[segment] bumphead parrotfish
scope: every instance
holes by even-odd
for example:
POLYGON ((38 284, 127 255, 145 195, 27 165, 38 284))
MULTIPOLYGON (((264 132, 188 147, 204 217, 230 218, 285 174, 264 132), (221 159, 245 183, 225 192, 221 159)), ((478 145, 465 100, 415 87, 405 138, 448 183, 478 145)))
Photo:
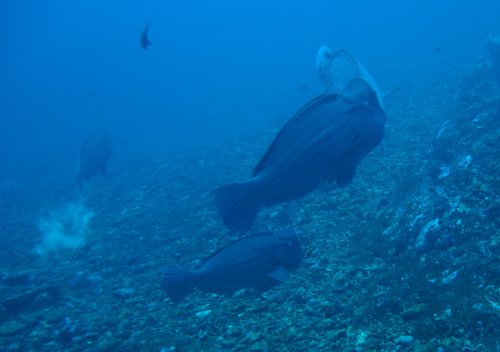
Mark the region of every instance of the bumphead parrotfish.
POLYGON ((260 233, 249 236, 227 245, 214 253, 194 270, 168 269, 163 271, 164 275, 163 286, 169 298, 176 304, 181 301, 196 288, 202 291, 223 294, 229 294, 245 288, 250 288, 263 292, 280 283, 289 279, 290 272, 298 269, 304 255, 295 232, 290 229, 284 229, 274 232, 260 233))
POLYGON ((88 138, 87 139, 82 146, 80 157, 80 167, 77 175, 76 182, 81 192, 83 188, 83 184, 95 175, 99 173, 104 175, 107 174, 107 164, 112 153, 111 141, 108 135, 104 132, 97 135, 93 135, 88 138))
POLYGON ((341 187, 347 186, 353 179, 358 163, 373 149, 380 144, 383 138, 386 115, 379 102, 376 92, 366 80, 358 77, 349 81, 340 93, 324 94, 312 100, 299 110, 285 125, 276 136, 263 157, 254 169, 252 177, 246 182, 225 185, 214 190, 216 207, 223 221, 230 230, 244 231, 250 228, 261 207, 292 200, 311 192, 324 182, 335 182, 341 187))

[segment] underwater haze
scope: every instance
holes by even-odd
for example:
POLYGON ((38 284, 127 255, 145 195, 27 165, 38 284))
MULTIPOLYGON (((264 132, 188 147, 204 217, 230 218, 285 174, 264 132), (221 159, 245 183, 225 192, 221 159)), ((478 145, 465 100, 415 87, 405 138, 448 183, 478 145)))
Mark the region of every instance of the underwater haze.
POLYGON ((320 93, 319 81, 315 73, 314 56, 320 45, 327 44, 336 48, 347 48, 367 65, 380 86, 390 89, 417 74, 424 75, 466 64, 473 64, 482 53, 486 35, 499 32, 498 16, 500 5, 494 0, 478 3, 451 1, 324 1, 304 2, 275 1, 271 2, 191 1, 176 4, 171 2, 95 1, 36 1, 18 2, 6 0, 1 5, 1 39, 4 50, 1 59, 1 114, 3 122, 1 141, 2 158, 28 164, 33 156, 32 146, 36 146, 38 162, 63 151, 76 151, 87 135, 104 130, 111 132, 121 154, 164 150, 177 143, 192 145, 201 140, 217 140, 264 130, 281 118, 285 119, 306 101, 320 93), (139 48, 139 34, 150 18, 155 18, 150 29, 151 47, 144 51, 139 48))
POLYGON ((25 1, 0 0, 0 266, 0 351, 364 351, 481 352, 500 351, 500 0, 433 0, 189 1, 25 1), (260 190, 252 189, 242 210, 258 197, 250 220, 242 219, 233 193, 220 200, 218 190, 267 180, 260 190), (301 248, 283 248, 282 229, 293 229, 301 248), (375 115, 379 121, 377 136, 364 134, 375 115), (356 128, 353 121, 360 106, 368 117, 356 128), (328 61, 340 58, 346 49, 343 73, 328 61), (361 91, 349 85, 360 76, 366 84, 361 91), (345 125, 333 126, 324 116, 330 113, 345 125), (376 140, 360 152, 363 138, 376 140), (307 113, 309 106, 319 106, 322 113, 307 113), (338 90, 329 89, 327 79, 333 80, 338 90), (354 134, 349 143, 339 137, 354 134), (319 139, 323 130, 330 144, 319 139), (325 97, 335 102, 322 106, 325 97))

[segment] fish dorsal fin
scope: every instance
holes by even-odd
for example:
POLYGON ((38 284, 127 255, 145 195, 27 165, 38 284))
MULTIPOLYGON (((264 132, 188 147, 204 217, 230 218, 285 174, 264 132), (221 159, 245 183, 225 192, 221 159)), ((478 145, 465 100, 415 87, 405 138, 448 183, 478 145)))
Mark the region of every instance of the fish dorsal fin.
POLYGON ((356 77, 347 83, 343 89, 341 95, 348 100, 355 103, 363 103, 373 107, 379 106, 377 95, 375 91, 367 81, 359 77, 356 77))
POLYGON ((197 269, 201 266, 206 262, 222 252, 227 249, 227 248, 232 246, 239 242, 245 241, 252 238, 259 237, 270 237, 274 236, 274 232, 262 232, 253 234, 247 236, 233 241, 219 248, 204 259, 201 262, 196 268, 197 269))
POLYGON ((332 52, 327 46, 323 45, 318 51, 316 59, 316 65, 320 79, 326 93, 339 93, 345 85, 354 77, 363 76, 362 74, 360 65, 354 57, 347 50, 343 49, 332 52))

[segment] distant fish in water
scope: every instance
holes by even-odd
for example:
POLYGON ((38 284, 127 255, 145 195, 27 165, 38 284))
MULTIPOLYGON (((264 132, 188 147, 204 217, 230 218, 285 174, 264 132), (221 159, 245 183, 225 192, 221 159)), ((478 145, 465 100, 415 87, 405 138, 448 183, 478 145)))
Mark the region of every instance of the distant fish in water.
POLYGON ((83 184, 95 175, 99 173, 105 175, 107 172, 107 164, 112 153, 111 141, 108 135, 104 132, 100 134, 91 136, 82 144, 80 159, 80 168, 76 178, 76 182, 81 192, 83 188, 83 184))
POLYGON ((377 94, 367 81, 360 78, 353 78, 340 93, 324 94, 312 100, 299 110, 285 125, 272 142, 264 156, 256 166, 250 179, 245 182, 226 185, 214 190, 216 207, 225 225, 231 230, 244 231, 250 228, 261 207, 292 200, 312 192, 323 182, 335 182, 341 187, 347 186, 354 177, 357 165, 370 151, 380 144, 383 138, 386 115, 380 105, 377 94))
POLYGON ((148 36, 149 29, 152 22, 155 18, 151 18, 153 19, 150 19, 142 32, 140 38, 140 42, 141 46, 143 49, 147 49, 152 43, 149 41, 148 36))
POLYGON ((435 54, 437 54, 441 52, 442 50, 442 48, 440 47, 435 48, 432 52, 435 54))
POLYGON ((495 35, 490 34, 486 42, 486 47, 489 54, 490 61, 491 65, 491 72, 493 76, 497 81, 498 84, 500 84, 500 35, 495 35))
POLYGON ((289 280, 290 272, 298 269, 304 255, 295 232, 289 228, 274 232, 262 233, 255 234, 239 240, 219 249, 194 270, 168 269, 163 271, 164 275, 163 286, 169 298, 175 303, 180 302, 196 288, 206 292, 222 294, 229 294, 245 288, 250 288, 263 292, 280 283, 289 280))

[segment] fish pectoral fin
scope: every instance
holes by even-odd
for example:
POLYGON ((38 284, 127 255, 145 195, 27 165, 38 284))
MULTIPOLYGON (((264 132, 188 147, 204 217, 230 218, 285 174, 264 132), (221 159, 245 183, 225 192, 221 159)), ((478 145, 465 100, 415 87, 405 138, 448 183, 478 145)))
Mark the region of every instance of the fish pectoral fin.
POLYGON ((356 170, 356 166, 347 170, 337 178, 336 182, 339 187, 345 187, 351 183, 355 175, 356 170))
POLYGON ((273 271, 267 275, 277 281, 282 282, 289 280, 290 276, 291 276, 289 271, 285 268, 280 266, 276 266, 273 271))

